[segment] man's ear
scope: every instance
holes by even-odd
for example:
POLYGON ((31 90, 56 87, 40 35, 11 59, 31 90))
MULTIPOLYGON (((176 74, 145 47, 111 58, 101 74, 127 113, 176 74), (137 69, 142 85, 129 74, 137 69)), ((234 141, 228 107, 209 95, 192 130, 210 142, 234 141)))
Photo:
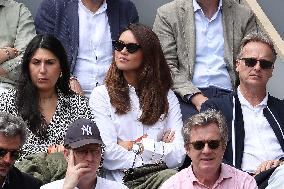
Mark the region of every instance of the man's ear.
POLYGON ((271 69, 271 73, 269 78, 271 78, 273 75, 274 67, 274 63, 271 69))
POLYGON ((240 61, 238 58, 235 62, 236 68, 236 72, 239 72, 238 67, 239 69, 240 61))
POLYGON ((189 154, 190 149, 189 144, 184 144, 184 147, 186 151, 186 154, 189 154))
POLYGON ((64 147, 63 155, 64 153, 64 157, 67 161, 68 160, 70 152, 70 150, 65 148, 64 147))

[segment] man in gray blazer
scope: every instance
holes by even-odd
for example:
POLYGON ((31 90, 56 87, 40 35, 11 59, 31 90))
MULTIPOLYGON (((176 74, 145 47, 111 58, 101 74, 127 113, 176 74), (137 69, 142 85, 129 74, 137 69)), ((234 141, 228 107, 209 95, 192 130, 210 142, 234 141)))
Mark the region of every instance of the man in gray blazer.
POLYGON ((17 82, 19 73, 19 69, 21 65, 21 59, 25 50, 27 45, 30 41, 35 35, 35 29, 34 22, 32 16, 30 12, 24 4, 17 2, 13 0, 0 0, 0 93, 4 92, 10 89, 14 88, 17 82))
POLYGON ((171 70, 174 83, 174 90, 178 96, 180 101, 183 120, 200 110, 201 104, 208 98, 225 95, 235 89, 236 79, 234 62, 236 58, 242 38, 252 31, 256 29, 256 20, 254 15, 251 10, 244 6, 239 4, 233 0, 175 0, 164 5, 158 9, 153 29, 159 38, 168 64, 171 70))

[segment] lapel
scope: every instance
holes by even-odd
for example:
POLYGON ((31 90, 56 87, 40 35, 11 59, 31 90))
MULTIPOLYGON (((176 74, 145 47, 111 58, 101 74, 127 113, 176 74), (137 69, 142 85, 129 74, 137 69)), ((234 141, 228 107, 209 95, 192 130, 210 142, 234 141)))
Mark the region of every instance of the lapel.
POLYGON ((222 19, 224 38, 224 60, 228 66, 230 66, 232 70, 233 68, 233 59, 234 45, 233 47, 234 41, 234 22, 235 12, 232 10, 235 10, 231 7, 233 6, 231 1, 229 0, 223 0, 222 3, 223 3, 222 8, 222 19))
POLYGON ((188 54, 188 60, 193 60, 193 62, 189 62, 189 71, 192 76, 193 74, 193 70, 194 66, 191 66, 194 64, 196 56, 196 52, 195 47, 196 49, 195 34, 195 22, 193 5, 192 0, 181 0, 176 2, 179 3, 178 8, 178 15, 181 20, 182 34, 182 39, 181 41, 185 43, 185 47, 184 47, 186 51, 185 53, 188 54))
POLYGON ((245 134, 243 116, 241 106, 237 93, 236 93, 234 97, 235 97, 235 124, 234 122, 235 129, 234 127, 235 133, 235 141, 236 147, 235 151, 236 159, 235 163, 237 168, 241 168, 242 161, 244 148, 244 142, 245 134))
POLYGON ((269 123, 275 134, 278 140, 283 152, 284 152, 284 127, 279 116, 280 115, 282 115, 276 107, 278 107, 276 103, 278 102, 273 102, 273 100, 271 96, 269 94, 268 99, 267 106, 263 111, 263 113, 269 123), (269 107, 269 111, 268 109, 269 107))
POLYGON ((107 11, 108 21, 110 26, 111 36, 113 40, 117 39, 119 36, 119 30, 120 32, 119 23, 119 6, 120 6, 118 1, 116 0, 107 0, 107 11))
POLYGON ((65 25, 67 32, 67 41, 69 42, 70 46, 72 59, 71 66, 71 70, 72 72, 75 65, 77 55, 79 46, 79 24, 78 5, 78 0, 72 0, 66 4, 66 9, 65 14, 66 12, 65 21, 65 25))

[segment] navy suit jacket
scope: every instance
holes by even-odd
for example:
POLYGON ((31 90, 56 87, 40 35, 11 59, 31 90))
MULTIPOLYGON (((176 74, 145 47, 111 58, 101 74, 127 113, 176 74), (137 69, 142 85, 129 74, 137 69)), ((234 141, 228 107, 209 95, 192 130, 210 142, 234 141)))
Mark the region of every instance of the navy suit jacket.
MULTIPOLYGON (((79 25, 78 4, 78 0, 43 0, 38 10, 36 15, 35 22, 36 30, 38 34, 49 34, 53 35, 59 39, 65 48, 72 73, 74 69, 78 52, 79 42, 79 25)), ((112 40, 116 40, 119 36, 120 32, 127 26, 131 23, 135 23, 139 21, 138 13, 136 8, 134 4, 129 0, 106 0, 107 4, 107 14, 110 27, 112 40)))
MULTIPOLYGON (((235 167, 241 168, 243 156, 245 132, 244 127, 243 116, 241 106, 236 92, 232 92, 232 93, 226 96, 218 98, 213 98, 206 101, 202 106, 201 111, 203 111, 210 108, 215 109, 223 113, 226 119, 228 128, 228 142, 226 150, 224 156, 224 162, 233 166, 232 136, 232 130, 233 108, 233 96, 235 99, 235 120, 234 124, 235 128, 235 142, 236 146, 235 150, 236 154, 235 161, 235 167)), ((284 152, 284 102, 274 97, 269 95, 268 98, 267 107, 263 109, 263 114, 269 123, 275 134, 279 142, 283 152, 284 152)))

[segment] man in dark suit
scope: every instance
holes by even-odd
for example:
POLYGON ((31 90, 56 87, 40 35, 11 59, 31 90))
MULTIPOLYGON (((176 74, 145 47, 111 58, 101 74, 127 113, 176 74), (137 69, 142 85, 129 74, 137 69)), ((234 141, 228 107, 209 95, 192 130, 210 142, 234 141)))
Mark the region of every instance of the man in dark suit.
POLYGON ((71 88, 76 92, 80 94, 84 94, 88 97, 95 86, 102 84, 106 73, 112 60, 112 40, 116 40, 123 29, 131 23, 138 22, 139 19, 136 7, 130 0, 43 0, 38 10, 35 21, 37 33, 47 33, 56 36, 63 44, 67 52, 72 74, 77 77, 71 77, 70 82, 71 88))
POLYGON ((13 116, 5 112, 0 112, 0 183, 1 189, 17 189, 15 188, 28 189, 32 188, 35 189, 39 189, 41 185, 41 182, 35 178, 22 172, 14 166, 15 161, 19 158, 20 154, 21 148, 25 142, 27 133, 26 124, 21 118, 13 116))
MULTIPOLYGON (((224 159, 228 164, 233 165, 255 176, 260 188, 262 188, 262 184, 268 185, 258 178, 268 171, 273 172, 273 169, 283 163, 284 155, 284 102, 268 94, 267 89, 267 84, 272 75, 276 58, 276 53, 272 41, 264 34, 260 32, 254 32, 245 37, 242 41, 241 45, 241 49, 236 62, 236 70, 239 76, 240 83, 236 92, 221 98, 211 99, 205 102, 202 106, 202 110, 212 108, 219 110, 225 115, 229 129, 229 140, 227 148, 224 155, 224 159)), ((276 174, 273 174, 273 180, 284 180, 276 174)), ((279 169, 284 169, 282 165, 279 169)))

